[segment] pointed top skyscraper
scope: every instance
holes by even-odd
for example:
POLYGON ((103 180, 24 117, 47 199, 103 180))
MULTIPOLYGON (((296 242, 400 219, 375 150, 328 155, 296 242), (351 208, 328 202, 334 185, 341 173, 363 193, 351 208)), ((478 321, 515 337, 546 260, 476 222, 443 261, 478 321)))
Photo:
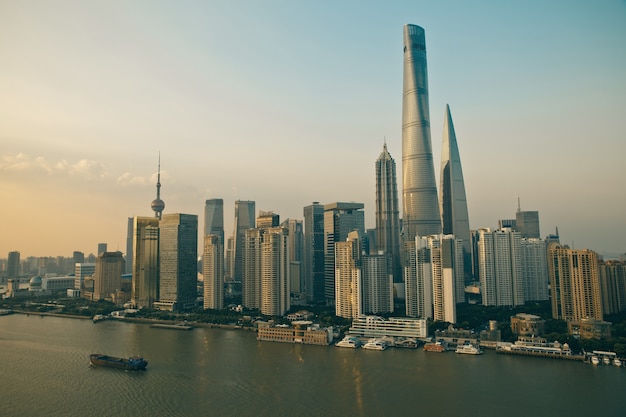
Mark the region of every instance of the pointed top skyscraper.
POLYGON ((470 232, 468 212, 465 188, 459 151, 449 106, 447 104, 444 118, 443 141, 441 157, 440 190, 440 208, 442 216, 442 228, 444 234, 452 234, 463 241, 465 271, 469 271, 471 249, 470 232))
POLYGON ((418 26, 408 24, 403 27, 404 49, 402 136, 403 204, 403 231, 405 240, 412 241, 416 235, 424 236, 441 233, 441 223, 434 170, 430 130, 426 51, 424 29, 418 26))
POLYGON ((158 169, 157 180, 157 185, 156 183, 157 192, 156 199, 152 201, 151 206, 152 209, 155 213, 155 218, 161 219, 162 215, 162 211, 163 211, 165 207, 165 203, 160 197, 160 190, 161 186, 160 179, 160 152, 159 155, 158 169))

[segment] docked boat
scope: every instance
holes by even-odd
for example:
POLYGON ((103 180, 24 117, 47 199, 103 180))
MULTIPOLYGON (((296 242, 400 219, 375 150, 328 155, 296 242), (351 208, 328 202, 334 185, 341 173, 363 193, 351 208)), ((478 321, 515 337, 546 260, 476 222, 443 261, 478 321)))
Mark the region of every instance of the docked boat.
POLYGON ((613 365, 617 367, 621 367, 622 366, 622 362, 619 358, 615 357, 612 362, 613 362, 613 365))
POLYGON ((354 336, 345 336, 343 339, 335 344, 336 347, 355 348, 362 346, 362 344, 361 340, 354 336))
POLYGON ((145 370, 148 364, 142 357, 136 356, 128 358, 121 358, 100 354, 90 354, 90 363, 94 366, 107 367, 131 371, 136 371, 145 370))
POLYGON ((362 346, 363 349, 374 350, 381 350, 379 351, 385 350, 388 346, 387 342, 383 340, 379 339, 370 339, 366 344, 362 346))
POLYGON ((92 319, 93 322, 95 323, 106 320, 107 318, 107 316, 100 314, 96 314, 92 319))
POLYGON ((591 364, 595 365, 599 365, 600 361, 598 357, 596 356, 591 356, 591 364))
POLYGON ((446 345, 440 341, 436 341, 438 342, 430 342, 425 344, 423 348, 424 351, 429 352, 443 352, 447 350, 447 345, 446 345))
POLYGON ((608 365, 612 364, 611 363, 611 359, 607 356, 605 356, 602 358, 603 364, 608 365))
POLYGON ((471 343, 466 343, 462 345, 458 345, 456 348, 455 353, 460 354, 465 354, 478 355, 483 353, 479 346, 474 345, 471 343))

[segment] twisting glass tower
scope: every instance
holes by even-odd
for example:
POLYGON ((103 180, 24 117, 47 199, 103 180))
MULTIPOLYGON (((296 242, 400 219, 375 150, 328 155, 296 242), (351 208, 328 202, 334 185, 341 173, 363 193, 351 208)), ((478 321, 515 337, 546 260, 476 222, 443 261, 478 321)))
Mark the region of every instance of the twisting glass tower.
POLYGON ((424 29, 418 26, 407 24, 404 28, 404 58, 402 136, 403 199, 404 214, 403 219, 404 239, 411 241, 418 235, 423 236, 441 233, 441 223, 434 170, 430 132, 426 50, 424 29))

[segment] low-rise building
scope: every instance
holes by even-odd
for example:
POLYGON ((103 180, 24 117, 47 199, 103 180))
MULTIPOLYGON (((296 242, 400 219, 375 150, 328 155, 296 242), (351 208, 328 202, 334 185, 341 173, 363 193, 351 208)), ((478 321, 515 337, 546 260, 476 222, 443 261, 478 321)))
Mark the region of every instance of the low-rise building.
POLYGON ((418 318, 414 318, 394 317, 387 319, 377 316, 360 316, 352 320, 352 325, 349 330, 350 335, 373 338, 386 336, 408 338, 426 338, 428 334, 426 319, 418 318))
POLYGON ((273 326, 268 323, 257 322, 258 330, 257 339, 263 341, 270 341, 288 343, 295 343, 319 345, 328 345, 332 342, 333 336, 333 331, 332 327, 325 328, 321 328, 318 324, 314 324, 310 321, 293 321, 292 326, 286 325, 281 325, 273 326))
POLYGON ((580 320, 568 321, 568 332, 572 335, 584 339, 591 339, 593 338, 598 339, 609 338, 611 335, 611 323, 604 321, 591 318, 586 318, 580 320))
POLYGON ((541 336, 544 332, 545 324, 545 320, 541 319, 541 317, 535 315, 524 313, 520 313, 511 317, 511 327, 512 333, 517 335, 524 336, 541 336))

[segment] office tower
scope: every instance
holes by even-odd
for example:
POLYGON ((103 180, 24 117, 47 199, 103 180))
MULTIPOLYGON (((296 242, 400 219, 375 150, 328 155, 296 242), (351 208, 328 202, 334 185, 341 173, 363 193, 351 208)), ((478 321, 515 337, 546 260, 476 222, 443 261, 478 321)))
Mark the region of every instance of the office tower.
POLYGON ((261 279, 262 239, 266 229, 259 229, 255 228, 245 230, 242 245, 242 305, 247 308, 252 309, 261 309, 261 279))
POLYGON ((514 219, 499 219, 498 222, 498 229, 502 229, 509 228, 515 230, 517 230, 516 225, 516 220, 514 219))
POLYGON ((602 297, 603 314, 616 314, 626 310, 626 262, 614 260, 600 261, 599 268, 600 282, 602 297))
POLYGON ((573 249, 554 242, 549 244, 548 253, 548 263, 550 279, 550 285, 552 308, 552 315, 554 319, 569 320, 579 320, 587 318, 603 320, 603 315, 598 263, 598 257, 596 252, 585 249, 581 250, 573 249))
POLYGON ((452 323, 456 323, 456 304, 464 302, 465 298, 464 271, 464 252, 463 241, 457 238, 453 235, 432 235, 421 239, 426 240, 426 244, 430 251, 430 256, 433 296, 433 320, 452 323))
POLYGON ((209 199, 205 201, 204 218, 204 236, 211 235, 215 235, 219 237, 222 245, 224 245, 224 224, 223 203, 223 199, 209 199))
POLYGON ((20 252, 16 251, 13 251, 8 253, 7 268, 7 278, 15 278, 21 275, 20 260, 20 252))
POLYGON ((361 262, 362 312, 366 314, 377 314, 394 312, 393 276, 390 272, 389 266, 390 262, 390 255, 382 252, 378 254, 372 254, 362 255, 361 262))
POLYGON ((105 243, 98 243, 97 249, 97 253, 96 256, 98 256, 101 254, 99 253, 107 252, 107 244, 105 243))
POLYGON ((153 308, 153 305, 159 298, 159 219, 155 217, 139 217, 134 217, 133 232, 133 270, 131 303, 137 308, 153 308))
POLYGON ((212 309, 219 310, 223 309, 224 295, 223 270, 223 251, 221 237, 215 234, 206 234, 204 238, 203 267, 203 275, 204 285, 203 294, 204 298, 203 305, 203 309, 212 309))
POLYGON ((281 227, 285 228, 288 232, 289 237, 289 241, 290 277, 290 288, 293 294, 304 294, 305 285, 303 269, 304 247, 304 242, 303 223, 301 220, 291 219, 287 219, 281 223, 281 227))
POLYGON ((327 305, 333 305, 335 296, 335 267, 334 250, 336 242, 343 242, 348 238, 348 234, 356 229, 359 233, 359 237, 365 234, 363 203, 336 202, 324 205, 324 235, 325 251, 324 255, 325 263, 325 297, 327 305))
POLYGON ((95 271, 95 263, 75 263, 75 272, 74 289, 79 290, 83 290, 84 282, 85 278, 94 275, 95 271))
POLYGON ((226 242, 225 263, 224 268, 225 282, 229 282, 233 281, 234 259, 234 237, 230 236, 226 242))
POLYGON ((114 300, 116 291, 121 291, 121 277, 125 269, 125 263, 122 252, 109 252, 105 251, 98 254, 95 265, 94 281, 93 300, 101 300, 105 299, 114 300))
POLYGON ((523 276, 525 301, 545 301, 549 299, 549 281, 547 259, 547 248, 546 243, 543 239, 527 238, 521 238, 522 260, 522 270, 523 276))
POLYGON ((266 229, 262 236, 261 251, 261 305, 260 309, 262 314, 270 316, 281 316, 285 314, 290 307, 289 268, 289 253, 288 249, 289 243, 288 229, 281 227, 271 227, 266 229))
POLYGON ((479 273, 483 306, 516 306, 524 304, 524 289, 523 285, 521 236, 519 232, 508 229, 497 230, 492 232, 489 228, 479 229, 478 253, 479 259, 479 273))
POLYGON ((159 242, 159 301, 153 304, 160 309, 172 311, 181 311, 195 307, 197 299, 197 262, 198 215, 182 214, 164 214, 159 224, 160 233, 159 242))
POLYGON ((126 242, 125 265, 125 274, 132 274, 133 252, 133 237, 134 233, 133 231, 134 223, 134 219, 130 216, 127 221, 127 235, 126 242))
POLYGON ((394 282, 402 282, 402 271, 400 247, 400 231, 399 212, 397 192, 396 169, 395 162, 389 153, 385 142, 382 151, 375 164, 376 172, 376 238, 375 242, 370 241, 370 246, 376 246, 375 251, 370 250, 368 253, 381 251, 389 255, 391 270, 394 282))
POLYGON ((256 227, 259 228, 263 228, 278 227, 280 222, 280 218, 278 214, 274 213, 271 211, 260 211, 257 218, 257 222, 256 227))
POLYGON ((346 241, 334 242, 335 290, 335 315, 339 317, 348 318, 355 318, 362 314, 361 287, 361 243, 359 237, 359 232, 356 230, 349 232, 346 241))
POLYGON ((160 197, 160 190, 161 186, 160 179, 160 153, 159 156, 158 169, 157 178, 156 191, 157 191, 156 195, 156 199, 151 202, 151 208, 155 213, 155 217, 160 220, 162 217, 162 213, 165 207, 165 203, 160 197))
POLYGON ((420 317, 426 319, 433 319, 432 304, 432 270, 430 249, 427 240, 417 237, 410 241, 405 241, 404 270, 406 309, 406 315, 409 317, 420 317))
POLYGON ((461 161, 449 106, 446 104, 441 162, 440 181, 440 207, 442 219, 442 231, 444 235, 453 235, 462 240, 465 276, 469 282, 471 278, 471 243, 469 221, 467 203, 461 161))
POLYGON ((433 162, 430 127, 426 51, 424 28, 414 25, 405 25, 403 29, 404 47, 402 126, 403 201, 403 225, 404 239, 411 242, 417 235, 422 236, 441 233, 441 222, 433 162))
POLYGON ((79 251, 75 251, 73 252, 72 261, 74 265, 77 263, 84 263, 85 259, 84 253, 79 251))
POLYGON ((235 203, 235 213, 234 230, 233 234, 234 238, 233 255, 233 264, 232 277, 234 281, 242 282, 243 272, 242 260, 243 258, 243 243, 245 236, 245 231, 252 228, 255 228, 255 201, 245 201, 237 200, 235 203))
POLYGON ((533 238, 540 239, 540 231, 539 216, 538 211, 521 211, 518 205, 518 211, 516 212, 515 227, 521 234, 525 238, 533 238))
POLYGON ((315 303, 324 301, 325 275, 325 266, 324 255, 325 251, 324 242, 324 206, 317 202, 313 202, 313 205, 305 206, 303 210, 304 218, 304 273, 305 289, 308 301, 311 303, 315 303))

